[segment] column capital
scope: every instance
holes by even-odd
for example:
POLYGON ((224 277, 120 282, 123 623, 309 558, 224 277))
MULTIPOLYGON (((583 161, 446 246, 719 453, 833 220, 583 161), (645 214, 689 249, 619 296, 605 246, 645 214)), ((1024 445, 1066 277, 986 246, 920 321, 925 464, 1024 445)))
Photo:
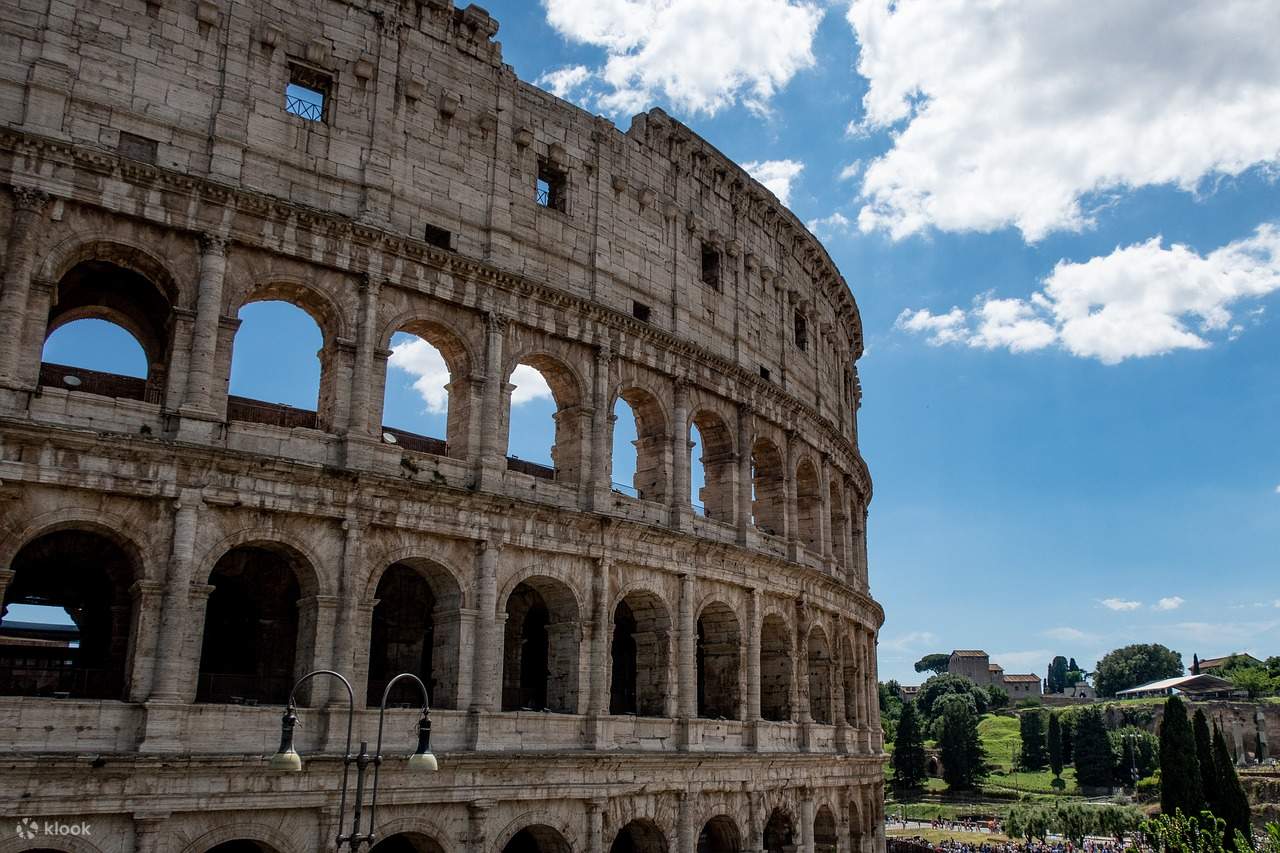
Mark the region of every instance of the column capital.
POLYGON ((504 333, 509 321, 507 317, 495 311, 491 311, 486 313, 485 317, 486 329, 489 334, 500 334, 504 333))
POLYGON ((200 234, 198 239, 202 255, 223 256, 230 240, 224 235, 206 232, 200 234))
POLYGON ((20 186, 14 185, 11 189, 14 199, 14 206, 16 210, 40 213, 51 200, 50 195, 43 190, 33 187, 20 186))

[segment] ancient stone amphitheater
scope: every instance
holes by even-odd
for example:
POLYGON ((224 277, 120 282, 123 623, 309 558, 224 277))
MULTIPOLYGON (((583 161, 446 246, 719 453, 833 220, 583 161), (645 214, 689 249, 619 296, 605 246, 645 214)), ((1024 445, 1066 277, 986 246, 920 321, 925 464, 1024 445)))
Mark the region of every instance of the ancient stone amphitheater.
POLYGON ((76 625, 59 628, 7 618, 0 632, 0 851, 296 852, 334 849, 348 696, 337 682, 313 681, 299 693, 301 774, 268 771, 292 678, 317 667, 339 670, 355 684, 357 738, 373 739, 382 687, 399 670, 418 672, 432 687, 436 774, 410 773, 417 710, 389 710, 375 850, 444 853, 864 853, 883 848, 881 756, 874 645, 883 614, 868 592, 864 522, 872 484, 857 448, 859 310, 824 249, 777 199, 713 147, 657 109, 633 118, 626 132, 519 80, 502 62, 497 23, 484 10, 440 0, 237 2, 233 0, 26 0, 6 4, 0 28, 0 528, 0 590, 5 604, 64 608, 76 625), (230 395, 229 376, 242 307, 269 299, 303 308, 324 334, 317 405, 308 411, 230 395), (438 348, 449 368, 447 435, 428 437, 382 426, 390 337, 409 331, 438 348), (44 361, 44 342, 61 327, 91 317, 122 326, 147 354, 145 379, 44 361), (553 467, 507 457, 512 373, 518 364, 542 373, 555 399, 553 467), (619 397, 635 411, 637 467, 632 484, 611 484, 612 411, 619 397), (691 470, 700 465, 706 484, 691 501, 691 470))

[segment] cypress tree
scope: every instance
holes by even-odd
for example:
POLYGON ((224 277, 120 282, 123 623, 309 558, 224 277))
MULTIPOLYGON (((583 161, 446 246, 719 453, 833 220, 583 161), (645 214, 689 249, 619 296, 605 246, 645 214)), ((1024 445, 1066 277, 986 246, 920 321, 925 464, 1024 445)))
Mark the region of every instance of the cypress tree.
POLYGON ((1048 732, 1048 757, 1050 767, 1055 777, 1061 777, 1063 766, 1062 728, 1058 714, 1054 713, 1049 715, 1048 732))
POLYGON ((1046 766, 1047 758, 1045 747, 1044 722, 1042 713, 1038 711, 1027 711, 1020 715, 1020 732, 1022 743, 1021 753, 1019 761, 1021 768, 1032 771, 1042 770, 1046 766))
POLYGON ((1198 815, 1206 806, 1196 751, 1195 739, 1182 698, 1172 695, 1166 702, 1160 732, 1161 794, 1161 809, 1163 814, 1173 815, 1180 810, 1184 816, 1193 817, 1198 815))
POLYGON ((926 774, 925 765, 926 760, 922 734, 913 703, 906 703, 903 707, 899 721, 892 759, 892 764, 894 771, 894 786, 901 794, 915 794, 923 788, 926 774))
POLYGON ((1074 717, 1063 715, 1061 725, 1061 732, 1062 754, 1064 765, 1069 765, 1074 763, 1074 745, 1073 741, 1074 733, 1074 717))
POLYGON ((1250 809, 1247 796, 1239 780, 1229 755, 1225 739, 1221 730, 1215 724, 1213 736, 1213 751, 1215 772, 1220 805, 1214 811, 1215 815, 1226 822, 1226 838, 1233 840, 1237 831, 1243 834, 1246 838, 1250 838, 1250 809))
POLYGON ((1197 708, 1193 716, 1193 731, 1195 740, 1196 756, 1198 762, 1203 795, 1207 806, 1213 813, 1219 814, 1220 800, 1209 728, 1203 710, 1197 708))
POLYGON ((986 755, 977 732, 977 717, 968 701, 962 696, 944 698, 939 704, 942 709, 940 719, 939 745, 943 764, 943 777, 951 790, 972 790, 988 773, 986 755))
POLYGON ((1193 654, 1193 661, 1191 669, 1191 673, 1194 675, 1200 675, 1200 666, 1197 654, 1193 654))
POLYGON ((1074 753, 1077 781, 1081 786, 1096 787, 1111 787, 1114 761, 1111 743, 1101 711, 1098 707, 1088 707, 1076 719, 1074 739, 1074 753))

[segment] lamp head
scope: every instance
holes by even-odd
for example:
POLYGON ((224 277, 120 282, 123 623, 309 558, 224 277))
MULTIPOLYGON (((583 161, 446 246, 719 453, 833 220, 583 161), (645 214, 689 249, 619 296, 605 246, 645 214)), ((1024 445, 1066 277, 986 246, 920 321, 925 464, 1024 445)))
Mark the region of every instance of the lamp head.
POLYGON ((289 704, 282 718, 282 733, 280 745, 276 753, 270 758, 269 767, 271 771, 292 772, 302 771, 302 760, 293 745, 293 737, 294 729, 297 724, 297 716, 293 706, 289 704))
POLYGON ((424 709, 419 721, 419 735, 417 748, 414 754, 410 756, 408 766, 411 771, 420 772, 434 772, 438 770, 438 763, 436 757, 430 752, 430 734, 431 726, 428 709, 424 709))

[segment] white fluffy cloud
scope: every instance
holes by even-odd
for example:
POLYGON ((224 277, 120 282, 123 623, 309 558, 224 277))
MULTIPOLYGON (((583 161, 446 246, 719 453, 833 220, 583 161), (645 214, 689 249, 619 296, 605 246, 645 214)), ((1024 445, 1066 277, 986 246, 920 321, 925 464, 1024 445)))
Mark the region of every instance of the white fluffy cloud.
MULTIPOLYGON (((414 376, 413 387, 425 403, 425 412, 432 414, 446 414, 448 409, 448 393, 445 387, 450 380, 449 371, 439 351, 421 338, 410 337, 393 344, 389 365, 414 376)), ((542 375, 535 369, 526 365, 518 365, 513 372, 510 381, 515 387, 511 397, 511 406, 518 406, 535 400, 553 398, 550 389, 542 375)))
POLYGON ((545 73, 535 80, 537 85, 546 89, 559 98, 568 98, 573 92, 590 78, 591 74, 588 68, 582 65, 574 65, 562 67, 545 73))
POLYGON ((1127 600, 1116 598, 1107 598, 1100 601, 1101 604, 1108 609, 1119 612, 1127 612, 1139 609, 1142 605, 1141 601, 1127 600))
POLYGON ((1096 635, 1068 626, 1062 626, 1048 629, 1042 632, 1043 636, 1064 642, 1091 643, 1096 643, 1099 639, 1096 635))
POLYGON ((712 114, 739 101, 755 110, 765 110, 771 97, 799 71, 813 65, 812 41, 825 10, 817 3, 804 0, 543 0, 549 24, 569 40, 603 48, 607 55, 604 65, 591 71, 591 86, 599 88, 593 103, 610 113, 636 113, 662 97, 684 112, 712 114))
POLYGON ((789 205, 789 198, 793 182, 804 169, 804 163, 797 161, 785 159, 781 160, 754 161, 741 164, 744 170, 773 193, 783 205, 789 205))
POLYGON ((1186 602, 1181 596, 1161 597, 1156 603, 1152 605, 1152 609, 1163 611, 1170 611, 1178 609, 1186 602))
POLYGON ((1202 255, 1183 245, 1163 246, 1159 236, 1080 263, 1060 261, 1031 298, 998 299, 981 295, 968 312, 955 307, 943 315, 921 310, 904 310, 895 322, 898 329, 924 335, 932 345, 959 343, 974 347, 1022 352, 1056 345, 1075 356, 1095 358, 1109 365, 1130 358, 1164 354, 1179 349, 1201 349, 1210 346, 1212 334, 1234 335, 1231 308, 1236 303, 1280 290, 1280 229, 1270 224, 1259 227, 1253 235, 1202 255))
POLYGON ((858 71, 869 81, 862 120, 850 123, 850 134, 893 128, 892 148, 866 168, 862 188, 867 202, 859 218, 863 229, 886 228, 897 238, 928 228, 989 231, 1013 225, 1032 242, 1055 230, 1078 230, 1090 224, 1093 208, 1107 192, 1168 183, 1190 191, 1206 176, 1239 173, 1252 166, 1280 161, 1280 52, 1273 47, 1280 24, 1280 5, 1271 0, 1190 0, 1170 5, 1162 0, 1084 3, 1066 0, 853 0, 847 15, 860 44, 858 71))
POLYGON ((848 218, 838 211, 828 216, 811 220, 806 223, 806 227, 814 234, 821 238, 825 239, 840 233, 848 232, 853 224, 848 218))

